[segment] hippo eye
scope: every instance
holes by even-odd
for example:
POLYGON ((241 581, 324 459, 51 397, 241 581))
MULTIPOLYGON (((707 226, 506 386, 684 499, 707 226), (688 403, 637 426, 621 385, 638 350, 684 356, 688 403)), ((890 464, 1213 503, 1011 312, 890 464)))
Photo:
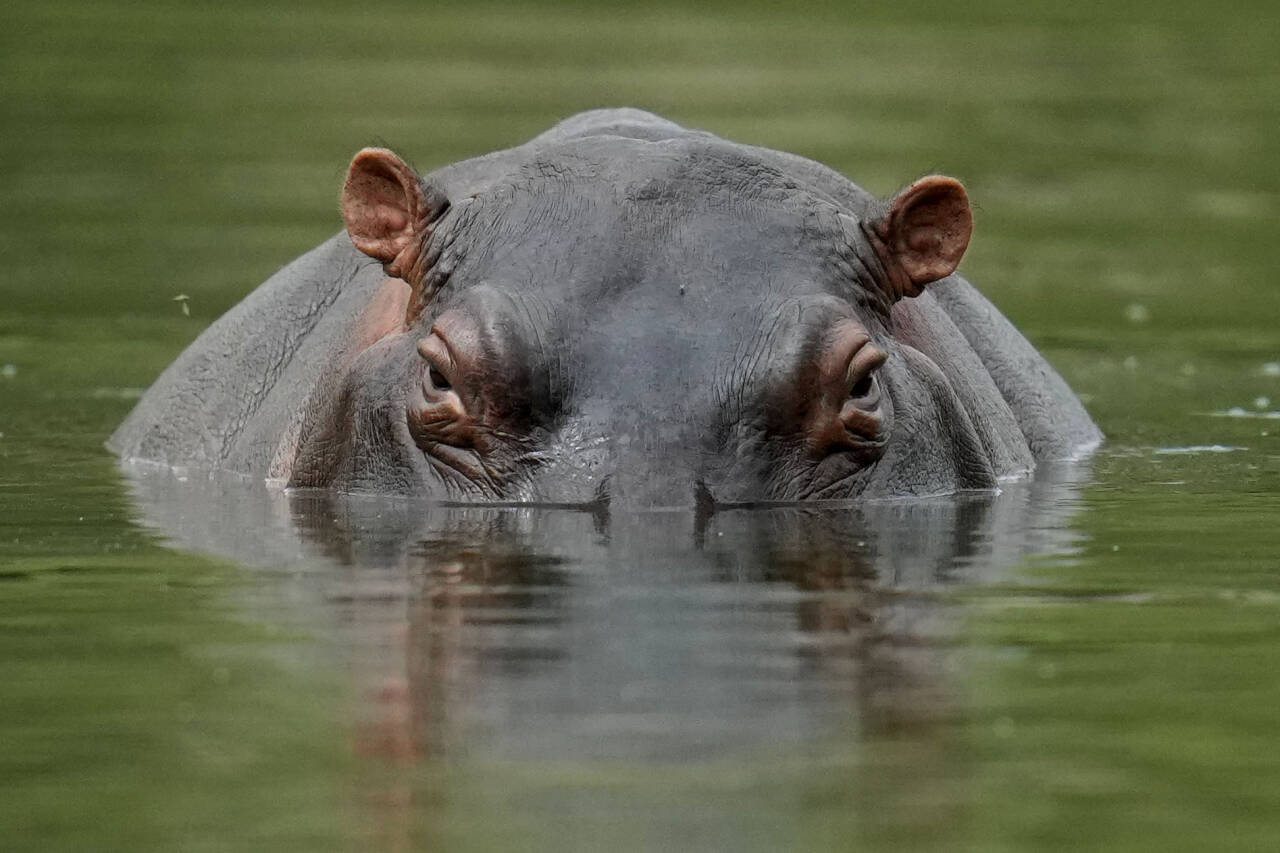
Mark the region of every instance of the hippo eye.
POLYGON ((446 377, 436 367, 432 366, 429 369, 429 379, 434 388, 441 391, 451 390, 452 386, 446 377))
POLYGON ((850 398, 857 399, 867 397, 873 391, 874 385, 874 380, 872 375, 866 375, 856 382, 850 392, 850 398))
POLYGON ((442 445, 457 447, 470 447, 475 440, 475 420, 468 415, 467 407, 454 384, 448 377, 459 369, 444 340, 434 333, 418 343, 418 352, 425 362, 425 369, 421 387, 422 394, 421 403, 409 411, 410 432, 424 449, 438 448, 442 445))
POLYGON ((879 397, 879 390, 875 374, 887 358, 886 354, 878 348, 868 343, 860 348, 854 355, 849 366, 849 380, 851 384, 848 399, 855 404, 874 409, 879 397))

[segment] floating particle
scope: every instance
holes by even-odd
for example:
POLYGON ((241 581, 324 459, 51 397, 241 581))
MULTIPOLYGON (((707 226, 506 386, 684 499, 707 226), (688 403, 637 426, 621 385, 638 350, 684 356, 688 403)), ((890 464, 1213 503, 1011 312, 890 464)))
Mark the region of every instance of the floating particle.
POLYGON ((1125 319, 1132 324, 1144 324, 1150 320, 1150 311, 1146 306, 1138 303, 1132 303, 1125 308, 1124 313, 1125 319))

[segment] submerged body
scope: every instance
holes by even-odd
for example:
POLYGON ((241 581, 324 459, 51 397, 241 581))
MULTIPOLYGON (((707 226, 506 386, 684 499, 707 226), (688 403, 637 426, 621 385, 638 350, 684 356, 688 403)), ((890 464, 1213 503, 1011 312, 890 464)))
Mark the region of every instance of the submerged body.
POLYGON ((994 487, 1000 479, 1028 474, 1039 461, 1073 456, 1097 444, 1101 435, 1063 380, 991 304, 953 271, 968 242, 971 222, 965 191, 953 179, 927 176, 884 203, 827 168, 794 155, 731 143, 636 110, 599 110, 575 116, 522 146, 454 164, 421 178, 389 150, 367 148, 353 160, 342 198, 347 230, 281 270, 198 338, 166 371, 112 437, 110 446, 124 457, 231 470, 297 486, 408 494, 457 501, 674 506, 928 495, 994 487))

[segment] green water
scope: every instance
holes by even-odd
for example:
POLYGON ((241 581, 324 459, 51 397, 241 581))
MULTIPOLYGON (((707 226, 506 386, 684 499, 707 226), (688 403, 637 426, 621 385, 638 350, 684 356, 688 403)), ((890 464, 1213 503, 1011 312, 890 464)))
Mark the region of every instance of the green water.
POLYGON ((637 849, 1273 849, 1280 841, 1280 489, 1280 22, 1269 5, 985 3, 979 9, 825 4, 809 14, 752 4, 452 5, 18 3, 0 9, 0 821, 5 850, 637 849), (961 176, 977 206, 977 234, 962 269, 1039 345, 1084 398, 1109 439, 1090 467, 1039 493, 900 516, 766 522, 727 517, 698 532, 678 517, 600 530, 587 517, 416 516, 413 507, 308 504, 258 494, 183 510, 183 483, 134 494, 101 444, 140 392, 199 330, 285 261, 337 231, 336 194, 349 154, 376 139, 395 145, 423 169, 522 140, 580 108, 641 105, 695 127, 820 158, 882 194, 931 169, 961 176))

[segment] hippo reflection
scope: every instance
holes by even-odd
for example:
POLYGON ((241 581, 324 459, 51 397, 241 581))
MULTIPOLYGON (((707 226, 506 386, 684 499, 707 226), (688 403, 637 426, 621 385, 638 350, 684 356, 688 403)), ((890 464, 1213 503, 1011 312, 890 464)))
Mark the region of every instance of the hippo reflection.
POLYGON ((422 178, 388 149, 365 149, 352 161, 341 200, 347 231, 291 263, 210 328, 166 371, 112 438, 110 446, 127 458, 235 471, 302 487, 411 495, 461 502, 514 502, 659 507, 927 495, 986 488, 1097 444, 1101 435, 1063 381, 996 309, 954 271, 970 239, 971 213, 963 186, 951 178, 928 175, 883 203, 824 166, 793 155, 728 142, 633 109, 584 112, 522 146, 448 166, 422 178))
POLYGON ((924 725, 953 709, 952 650, 965 608, 944 593, 955 585, 1005 581, 1028 555, 1067 552, 1076 542, 1068 523, 1080 467, 1054 468, 990 494, 836 507, 804 506, 686 512, 608 513, 553 508, 444 506, 432 502, 316 491, 282 492, 236 477, 184 477, 146 465, 130 467, 137 502, 147 522, 181 547, 284 571, 253 587, 242 606, 251 618, 312 625, 318 642, 352 662, 356 678, 372 697, 360 712, 369 724, 361 747, 413 761, 459 748, 471 757, 682 758, 731 755, 769 745, 809 748, 850 729, 924 725))

